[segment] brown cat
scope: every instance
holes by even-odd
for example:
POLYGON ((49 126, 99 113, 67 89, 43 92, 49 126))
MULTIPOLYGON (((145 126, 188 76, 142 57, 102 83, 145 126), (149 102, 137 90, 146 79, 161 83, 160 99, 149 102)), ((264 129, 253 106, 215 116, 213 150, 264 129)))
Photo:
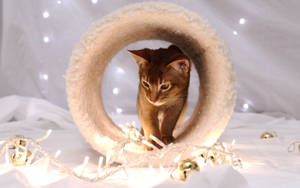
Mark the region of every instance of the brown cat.
MULTIPOLYGON (((139 68, 139 89, 137 101, 138 114, 142 125, 142 130, 147 141, 148 141, 160 148, 149 136, 151 134, 161 140, 166 144, 170 143, 174 140, 173 131, 175 127, 181 120, 184 115, 187 100, 190 72, 190 61, 188 57, 182 53, 180 49, 173 44, 166 49, 162 48, 154 50, 146 48, 141 50, 129 50, 129 52, 134 58, 139 68)), ((149 151, 152 148, 146 147, 149 151)))

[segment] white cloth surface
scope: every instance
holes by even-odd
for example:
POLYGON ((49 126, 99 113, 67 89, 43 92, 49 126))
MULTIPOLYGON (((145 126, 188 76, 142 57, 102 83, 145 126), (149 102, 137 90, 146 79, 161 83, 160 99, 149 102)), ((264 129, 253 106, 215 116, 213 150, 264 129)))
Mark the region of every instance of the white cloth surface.
MULTIPOLYGON (((279 114, 273 114, 235 113, 220 140, 229 143, 234 139, 237 140, 233 150, 236 155, 242 158, 243 162, 243 169, 237 169, 227 166, 206 167, 199 172, 192 173, 189 177, 186 182, 177 182, 169 179, 166 173, 162 173, 159 169, 130 169, 128 172, 128 177, 121 171, 102 182, 94 183, 83 182, 71 177, 51 174, 55 167, 49 167, 47 176, 40 173, 39 168, 29 167, 31 171, 23 167, 9 169, 4 166, 4 156, 0 156, 0 187, 10 188, 23 187, 70 187, 74 188, 79 187, 193 187, 226 188, 238 188, 247 187, 260 188, 264 187, 277 188, 284 187, 295 188, 300 186, 300 152, 288 153, 287 148, 292 141, 300 140, 300 122, 292 118, 283 116, 279 114), (260 135, 265 131, 269 131, 277 134, 276 138, 261 140, 260 135)), ((88 168, 96 168, 98 158, 99 154, 92 150, 79 133, 69 113, 61 108, 51 104, 44 100, 14 96, 9 96, 0 99, 0 140, 19 134, 27 137, 36 138, 43 136, 48 129, 52 129, 53 131, 49 138, 41 143, 44 148, 54 155, 59 148, 62 152, 58 159, 70 167, 75 167, 81 164, 84 157, 89 155, 90 161, 88 168)), ((119 115, 115 121, 117 123, 124 123, 138 120, 137 116, 122 116, 122 119, 119 115)), ((34 166, 38 167, 42 166, 42 161, 34 166)))

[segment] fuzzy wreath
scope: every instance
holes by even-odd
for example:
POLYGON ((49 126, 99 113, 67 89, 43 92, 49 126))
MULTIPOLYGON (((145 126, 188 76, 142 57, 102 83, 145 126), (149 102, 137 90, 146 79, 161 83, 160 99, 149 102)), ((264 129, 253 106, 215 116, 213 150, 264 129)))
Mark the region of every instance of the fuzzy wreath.
MULTIPOLYGON (((126 138, 120 128, 116 126, 107 114, 103 105, 101 93, 101 82, 106 67, 113 57, 123 48, 129 44, 141 40, 147 40, 156 39, 168 41, 178 46, 187 54, 194 64, 199 76, 201 82, 198 101, 192 115, 185 125, 175 129, 175 144, 179 142, 184 143, 209 146, 215 143, 224 130, 232 114, 235 102, 236 95, 233 70, 227 49, 215 32, 207 23, 197 15, 177 5, 159 2, 147 2, 143 3, 133 4, 120 9, 103 18, 92 26, 82 37, 78 46, 74 49, 66 76, 67 93, 69 106, 73 118, 81 133, 92 146, 96 150, 103 154, 110 150, 126 138)), ((128 151, 133 157, 144 151, 137 149, 132 149, 128 151)))

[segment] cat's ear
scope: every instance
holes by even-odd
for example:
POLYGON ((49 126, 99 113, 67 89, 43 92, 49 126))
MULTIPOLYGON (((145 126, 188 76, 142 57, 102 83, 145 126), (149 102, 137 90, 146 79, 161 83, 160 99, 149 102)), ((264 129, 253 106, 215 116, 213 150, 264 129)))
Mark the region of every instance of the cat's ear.
POLYGON ((135 59, 137 64, 139 65, 137 66, 140 66, 146 63, 147 61, 148 54, 147 53, 146 49, 141 49, 143 50, 128 50, 129 54, 131 54, 131 56, 135 59))
POLYGON ((172 67, 173 68, 177 71, 181 73, 188 73, 190 70, 190 62, 188 58, 184 57, 180 58, 178 58, 167 65, 168 67, 172 67))
POLYGON ((173 44, 169 46, 168 49, 170 50, 174 50, 178 52, 178 53, 182 53, 182 51, 175 45, 173 44))

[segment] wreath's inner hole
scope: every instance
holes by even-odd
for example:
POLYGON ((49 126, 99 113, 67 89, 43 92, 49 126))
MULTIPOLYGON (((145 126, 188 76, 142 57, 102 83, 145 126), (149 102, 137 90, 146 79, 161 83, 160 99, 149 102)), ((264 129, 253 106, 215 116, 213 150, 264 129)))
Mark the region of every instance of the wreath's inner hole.
MULTIPOLYGON (((128 45, 118 52, 107 66, 104 73, 101 86, 102 94, 101 92, 104 107, 106 112, 113 122, 120 127, 125 124, 135 122, 138 129, 141 129, 141 124, 138 117, 137 113, 136 102, 137 98, 139 81, 138 74, 138 68, 135 61, 127 51, 128 50, 134 50, 146 48, 156 49, 161 48, 167 48, 171 43, 166 41, 158 40, 142 40, 128 45)), ((193 112, 198 100, 199 90, 199 78, 197 72, 192 62, 190 75, 190 79, 188 101, 188 105, 187 112, 185 116, 185 120, 180 124, 183 125, 186 120, 190 117, 193 112)))

